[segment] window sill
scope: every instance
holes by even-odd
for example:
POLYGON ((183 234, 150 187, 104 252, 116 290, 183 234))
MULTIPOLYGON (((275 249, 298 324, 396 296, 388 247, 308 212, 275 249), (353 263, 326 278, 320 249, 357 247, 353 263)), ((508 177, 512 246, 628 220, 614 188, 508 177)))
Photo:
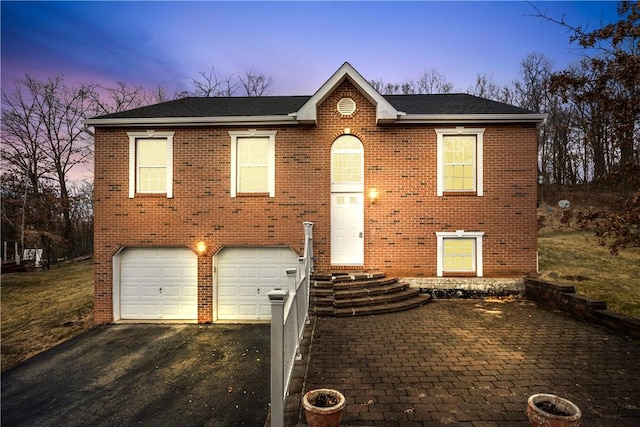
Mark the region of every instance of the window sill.
POLYGON ((459 196, 464 197, 468 197, 477 196, 477 192, 473 191, 464 191, 454 192, 448 191, 450 192, 443 192, 442 196, 445 197, 457 197, 459 196))
POLYGON ((477 277, 477 273, 475 271, 473 272, 443 272, 443 277, 461 277, 465 278, 470 277, 477 277))
POLYGON ((168 198, 166 193, 135 193, 134 199, 135 198, 168 198))
POLYGON ((269 193, 267 192, 257 192, 251 193, 247 192, 245 193, 238 193, 237 192, 236 197, 264 197, 268 198, 269 197, 269 193))

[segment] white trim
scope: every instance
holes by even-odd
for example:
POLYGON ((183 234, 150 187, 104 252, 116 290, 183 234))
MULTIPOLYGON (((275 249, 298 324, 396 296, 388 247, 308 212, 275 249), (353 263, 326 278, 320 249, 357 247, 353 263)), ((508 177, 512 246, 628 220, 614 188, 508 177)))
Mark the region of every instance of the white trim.
POLYGON ((330 174, 331 178, 331 193, 346 192, 351 193, 360 192, 364 192, 364 146, 361 140, 357 137, 348 133, 339 136, 333 141, 330 152, 331 160, 330 174), (333 182, 334 162, 334 145, 343 137, 353 138, 361 145, 356 149, 340 149, 340 152, 347 153, 359 154, 361 162, 360 178, 359 182, 333 182))
POLYGON ((231 138, 230 181, 230 193, 231 197, 237 197, 237 139, 240 137, 268 137, 269 141, 267 189, 270 197, 275 197, 275 137, 278 131, 266 131, 254 129, 250 129, 245 131, 230 131, 228 132, 231 138))
POLYGON ((542 123, 547 118, 548 114, 528 113, 522 114, 410 114, 399 116, 397 121, 401 124, 423 124, 456 123, 458 122, 467 124, 472 123, 542 123))
MULTIPOLYGON (((203 126, 292 125, 303 123, 315 122, 315 115, 311 120, 304 115, 298 120, 298 112, 293 112, 287 115, 245 116, 201 117, 170 117, 136 118, 87 119, 83 121, 84 125, 97 127, 106 126, 159 127, 180 125, 203 126)), ((547 114, 528 113, 522 114, 406 114, 399 112, 395 118, 385 117, 379 117, 379 122, 405 124, 436 124, 459 123, 469 124, 474 123, 532 123, 536 124, 544 122, 548 116, 547 114)))
POLYGON ((173 140, 175 132, 157 132, 153 130, 148 130, 144 132, 128 132, 127 134, 129 138, 129 190, 128 198, 134 198, 137 191, 136 148, 136 140, 139 138, 149 138, 166 139, 167 143, 166 152, 167 165, 166 178, 166 198, 173 198, 173 191, 172 187, 173 181, 173 140))
POLYGON ((402 113, 398 111, 359 74, 349 63, 345 62, 296 113, 297 120, 301 123, 316 123, 317 119, 317 105, 321 104, 346 78, 373 104, 376 106, 376 118, 378 123, 395 122, 402 113))
POLYGON ((120 297, 121 277, 121 258, 124 247, 121 247, 112 257, 112 296, 113 318, 113 322, 121 320, 120 297))
POLYGON ((244 116, 204 117, 163 117, 141 118, 111 118, 99 119, 101 118, 83 120, 83 124, 87 126, 152 126, 156 127, 180 125, 209 126, 238 125, 242 126, 253 125, 268 125, 297 124, 294 112, 287 115, 244 116))
POLYGON ((442 277, 444 272, 443 268, 444 260, 444 239, 457 238, 475 238, 476 242, 475 253, 475 259, 476 277, 483 277, 483 256, 482 243, 484 232, 467 232, 463 230, 458 230, 454 232, 436 232, 437 240, 437 276, 442 277))
POLYGON ((443 165, 444 159, 444 136, 453 135, 467 135, 476 137, 476 154, 475 177, 475 191, 477 196, 483 196, 483 140, 484 128, 475 128, 455 127, 457 128, 439 129, 435 129, 437 136, 437 196, 443 196, 444 190, 444 169, 443 165))

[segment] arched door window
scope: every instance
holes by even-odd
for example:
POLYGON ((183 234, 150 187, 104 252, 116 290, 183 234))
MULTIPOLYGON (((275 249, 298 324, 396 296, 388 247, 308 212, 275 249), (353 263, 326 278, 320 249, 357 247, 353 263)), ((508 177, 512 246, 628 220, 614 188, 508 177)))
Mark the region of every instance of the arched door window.
POLYGON ((332 146, 331 153, 331 176, 332 192, 359 192, 364 190, 364 159, 363 146, 360 140, 354 136, 350 135, 342 135, 335 140, 332 146))

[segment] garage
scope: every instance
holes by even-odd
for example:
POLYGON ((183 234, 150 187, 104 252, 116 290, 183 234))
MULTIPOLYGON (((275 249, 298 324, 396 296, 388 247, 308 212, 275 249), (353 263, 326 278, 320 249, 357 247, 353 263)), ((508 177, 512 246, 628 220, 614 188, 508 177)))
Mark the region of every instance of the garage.
POLYGON ((190 250, 186 248, 126 248, 118 255, 120 272, 119 294, 115 292, 116 300, 119 296, 120 319, 141 320, 197 320, 197 256, 190 250))
POLYGON ((298 264, 298 256, 292 249, 279 247, 254 247, 252 248, 224 248, 214 257, 214 263, 216 267, 217 289, 218 300, 217 305, 217 314, 218 320, 270 320, 271 316, 270 305, 267 294, 276 287, 288 287, 286 269, 296 268, 298 264))

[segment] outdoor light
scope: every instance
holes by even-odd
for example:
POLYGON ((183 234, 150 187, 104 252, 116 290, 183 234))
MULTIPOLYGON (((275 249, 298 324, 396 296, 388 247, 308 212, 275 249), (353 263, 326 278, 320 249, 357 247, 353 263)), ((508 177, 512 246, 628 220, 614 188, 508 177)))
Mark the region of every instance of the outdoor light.
POLYGON ((205 242, 203 241, 199 241, 196 246, 198 253, 202 254, 206 251, 207 247, 205 242))
POLYGON ((375 203, 378 197, 378 190, 375 188, 371 188, 369 192, 369 196, 372 204, 375 203))

